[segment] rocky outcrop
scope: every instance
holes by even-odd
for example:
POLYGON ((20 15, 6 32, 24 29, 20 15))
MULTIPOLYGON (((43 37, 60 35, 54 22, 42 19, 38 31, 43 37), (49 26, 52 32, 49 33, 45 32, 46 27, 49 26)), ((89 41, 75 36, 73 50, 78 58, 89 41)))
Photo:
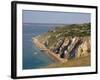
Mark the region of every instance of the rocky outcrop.
POLYGON ((91 49, 91 41, 89 36, 88 38, 84 38, 82 43, 83 44, 79 45, 77 52, 77 56, 75 57, 81 57, 90 55, 91 49))
POLYGON ((91 49, 91 36, 90 38, 91 32, 91 27, 90 23, 85 23, 87 24, 78 24, 68 25, 60 27, 57 27, 51 31, 48 32, 44 34, 39 36, 38 38, 40 41, 40 42, 44 44, 46 48, 50 49, 53 53, 59 55, 59 57, 67 59, 70 59, 84 57, 90 55, 91 49))
POLYGON ((66 37, 62 39, 59 39, 56 43, 54 47, 53 46, 51 50, 56 54, 59 54, 61 58, 64 58, 69 59, 82 57, 90 55, 90 50, 91 52, 90 48, 91 50, 91 44, 90 37, 72 37, 74 38, 70 37, 66 37))

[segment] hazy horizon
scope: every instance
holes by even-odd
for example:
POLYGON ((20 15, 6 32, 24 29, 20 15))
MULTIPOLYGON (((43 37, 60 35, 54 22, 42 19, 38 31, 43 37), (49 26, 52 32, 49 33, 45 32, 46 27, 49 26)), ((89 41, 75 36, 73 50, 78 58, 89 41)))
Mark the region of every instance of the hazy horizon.
POLYGON ((61 12, 47 11, 41 11, 27 10, 23 10, 22 18, 23 20, 22 21, 23 23, 27 23, 42 24, 75 24, 90 23, 91 21, 91 14, 89 13, 82 13, 68 12, 61 12))

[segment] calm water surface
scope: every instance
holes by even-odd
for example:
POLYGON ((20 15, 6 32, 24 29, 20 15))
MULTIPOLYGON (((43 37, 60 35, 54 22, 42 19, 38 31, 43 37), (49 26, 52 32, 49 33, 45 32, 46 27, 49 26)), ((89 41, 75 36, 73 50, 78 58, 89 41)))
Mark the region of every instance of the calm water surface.
POLYGON ((23 24, 23 69, 30 69, 39 68, 43 68, 49 64, 55 63, 54 62, 50 57, 39 50, 32 42, 32 37, 36 36, 43 33, 48 31, 50 27, 56 26, 55 25, 47 24, 23 24))

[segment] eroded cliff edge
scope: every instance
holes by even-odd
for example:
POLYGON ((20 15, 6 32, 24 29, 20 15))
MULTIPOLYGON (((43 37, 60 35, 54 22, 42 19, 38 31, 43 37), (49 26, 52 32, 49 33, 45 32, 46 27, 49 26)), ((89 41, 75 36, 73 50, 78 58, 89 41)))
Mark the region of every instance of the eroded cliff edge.
MULTIPOLYGON (((36 39, 38 39, 40 43, 44 45, 45 47, 51 51, 56 55, 58 55, 58 57, 65 60, 65 59, 69 61, 73 61, 72 60, 76 63, 77 62, 82 59, 83 60, 79 62, 83 64, 80 65, 85 64, 82 62, 86 61, 86 62, 85 66, 89 66, 90 64, 91 43, 91 27, 90 23, 85 23, 83 24, 74 24, 70 25, 58 26, 54 28, 52 28, 47 32, 36 37, 36 39), (84 59, 86 58, 87 60, 84 59), (75 62, 75 60, 77 61, 75 62)), ((49 66, 53 66, 55 65, 51 65, 49 66)), ((56 64, 55 66, 57 66, 56 64)))

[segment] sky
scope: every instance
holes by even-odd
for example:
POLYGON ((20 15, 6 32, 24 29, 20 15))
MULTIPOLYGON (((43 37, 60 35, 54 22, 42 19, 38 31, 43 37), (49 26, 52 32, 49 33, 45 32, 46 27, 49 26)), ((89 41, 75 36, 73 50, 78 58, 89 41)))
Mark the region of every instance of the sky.
POLYGON ((76 24, 85 23, 89 23, 91 20, 91 14, 89 13, 82 13, 68 12, 61 12, 47 11, 41 11, 27 10, 23 10, 22 17, 23 21, 22 19, 23 23, 43 23, 47 24, 45 23, 49 24, 47 23, 52 24, 76 24))

